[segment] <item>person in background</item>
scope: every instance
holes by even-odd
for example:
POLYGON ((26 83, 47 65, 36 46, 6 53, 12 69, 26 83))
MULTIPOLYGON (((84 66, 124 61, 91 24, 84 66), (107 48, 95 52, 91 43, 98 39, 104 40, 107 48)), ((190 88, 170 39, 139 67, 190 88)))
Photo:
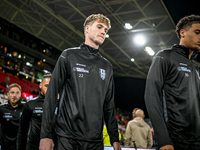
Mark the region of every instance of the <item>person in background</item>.
POLYGON ((2 130, 1 137, 2 141, 1 150, 16 150, 16 141, 19 125, 20 115, 21 117, 23 108, 25 102, 23 102, 19 99, 21 99, 21 89, 20 85, 14 83, 10 85, 9 86, 7 90, 8 102, 0 106, 0 121, 2 130))
POLYGON ((55 145, 55 150, 66 150, 70 149, 85 150, 91 149, 100 150, 104 150, 103 137, 103 126, 105 121, 110 138, 111 144, 115 150, 121 150, 120 143, 119 144, 118 126, 115 113, 114 94, 114 90, 113 71, 111 63, 99 54, 99 47, 104 41, 107 33, 111 26, 110 21, 107 17, 101 14, 92 14, 86 19, 84 24, 85 42, 80 47, 70 48, 63 51, 59 58, 52 74, 52 76, 45 99, 43 110, 44 110, 42 122, 40 148, 40 150, 52 150, 54 146, 52 138, 53 127, 54 127, 57 138, 55 145), (60 96, 57 119, 54 123, 52 119, 57 103, 56 104, 58 92, 60 96))
POLYGON ((136 117, 136 111, 140 108, 134 108, 132 113, 133 119, 136 117))
MULTIPOLYGON (((136 117, 136 111, 140 109, 141 108, 134 108, 132 113, 133 119, 136 117)), ((144 120, 145 116, 145 115, 143 115, 142 117, 144 120)))
POLYGON ((0 103, 1 105, 5 103, 7 103, 8 99, 8 97, 5 93, 4 95, 4 92, 2 88, 0 88, 0 103))
POLYGON ((141 148, 151 148, 153 144, 152 135, 149 125, 145 122, 143 118, 144 114, 144 112, 140 109, 138 109, 133 117, 136 117, 133 120, 129 121, 126 129, 125 136, 125 146, 135 147, 134 144, 135 141, 136 147, 141 148))
POLYGON ((42 118, 43 110, 43 106, 44 100, 49 83, 51 76, 50 72, 46 74, 44 74, 41 82, 39 85, 39 87, 41 91, 39 95, 39 96, 36 97, 28 101, 24 106, 24 107, 21 118, 19 128, 17 139, 17 150, 37 150, 39 149, 40 135, 42 118))
POLYGON ((8 75, 5 79, 6 86, 8 89, 10 82, 10 77, 8 75))
POLYGON ((21 101, 27 102, 28 101, 24 96, 23 98, 22 96, 21 101))
POLYGON ((39 92, 36 88, 31 92, 34 94, 38 95, 39 93, 39 92))
POLYGON ((146 82, 145 97, 145 101, 148 113, 154 129, 157 146, 156 145, 157 150, 196 150, 200 149, 200 83, 199 68, 191 61, 194 57, 200 50, 200 16, 196 15, 191 15, 183 18, 177 23, 176 28, 176 32, 180 41, 179 45, 175 45, 171 48, 162 50, 157 53, 153 59, 147 78, 146 82))
MULTIPOLYGON (((108 134, 106 125, 104 123, 103 132, 103 138, 104 142, 103 140, 104 144, 104 145, 109 146, 111 146, 109 134, 108 134)), ((118 128, 119 136, 119 141, 121 141, 122 137, 119 129, 118 128)))

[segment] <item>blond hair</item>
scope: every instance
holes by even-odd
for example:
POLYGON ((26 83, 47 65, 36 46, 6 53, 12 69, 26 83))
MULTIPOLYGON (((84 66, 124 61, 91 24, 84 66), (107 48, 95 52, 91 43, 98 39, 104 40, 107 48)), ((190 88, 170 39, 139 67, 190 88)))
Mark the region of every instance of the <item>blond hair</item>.
POLYGON ((94 22, 98 20, 100 23, 105 23, 108 27, 108 31, 111 27, 111 24, 109 18, 108 18, 102 14, 93 14, 89 16, 88 16, 85 21, 83 25, 84 26, 84 30, 86 25, 90 25, 94 23, 94 22))
POLYGON ((7 94, 9 92, 11 88, 15 87, 19 88, 20 92, 21 90, 21 86, 16 83, 14 83, 10 85, 9 86, 7 90, 7 94))

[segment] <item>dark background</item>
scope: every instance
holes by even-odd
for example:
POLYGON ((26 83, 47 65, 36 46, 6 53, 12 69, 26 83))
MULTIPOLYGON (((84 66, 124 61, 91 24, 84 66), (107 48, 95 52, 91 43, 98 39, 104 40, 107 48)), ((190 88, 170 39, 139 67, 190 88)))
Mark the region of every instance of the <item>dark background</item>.
MULTIPOLYGON (((118 77, 118 78, 113 79, 115 80, 116 91, 115 102, 117 108, 121 108, 128 111, 131 115, 133 109, 137 107, 138 107, 144 110, 146 118, 148 118, 148 113, 147 113, 144 101, 144 96, 145 86, 146 80, 144 79, 118 77)), ((188 15, 194 14, 195 15, 200 15, 200 10, 199 3, 200 1, 194 0, 163 0, 175 24, 182 18, 188 15)), ((196 58, 200 60, 200 55, 199 54, 196 58)))

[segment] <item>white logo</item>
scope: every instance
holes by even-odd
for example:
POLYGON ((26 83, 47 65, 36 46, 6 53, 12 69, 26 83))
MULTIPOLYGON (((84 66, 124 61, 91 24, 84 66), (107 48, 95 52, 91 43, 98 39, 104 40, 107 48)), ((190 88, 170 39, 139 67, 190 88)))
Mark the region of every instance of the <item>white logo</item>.
POLYGON ((99 74, 102 80, 104 80, 106 75, 106 71, 103 69, 99 69, 99 74))
POLYGON ((178 67, 178 69, 177 67, 178 71, 191 72, 191 70, 185 67, 178 67))
POLYGON ((89 73, 89 70, 84 69, 86 68, 73 67, 73 71, 81 72, 85 73, 89 73))
POLYGON ((187 66, 187 64, 181 63, 180 64, 180 65, 187 66))
POLYGON ((76 63, 76 65, 86 67, 86 65, 78 63, 76 63))
POLYGON ((189 74, 187 73, 185 73, 185 77, 189 77, 189 74))

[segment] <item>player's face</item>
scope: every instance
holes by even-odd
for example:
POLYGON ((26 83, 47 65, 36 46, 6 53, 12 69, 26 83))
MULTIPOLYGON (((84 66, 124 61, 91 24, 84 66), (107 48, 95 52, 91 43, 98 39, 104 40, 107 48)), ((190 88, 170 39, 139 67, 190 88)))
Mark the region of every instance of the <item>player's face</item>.
POLYGON ((50 78, 47 78, 43 79, 39 86, 41 90, 41 94, 45 96, 47 91, 48 86, 50 81, 50 78))
POLYGON ((93 46, 93 44, 97 46, 98 46, 102 44, 103 44, 104 40, 105 40, 106 34, 108 31, 108 26, 104 23, 102 23, 97 20, 98 21, 96 21, 92 24, 87 25, 85 28, 86 39, 87 39, 90 44, 91 42, 93 46))
POLYGON ((17 104, 21 97, 21 92, 19 88, 18 87, 14 87, 12 88, 11 88, 7 94, 9 102, 10 102, 12 106, 18 105, 17 104))
POLYGON ((182 39, 182 45, 186 46, 187 47, 193 51, 200 51, 200 23, 196 23, 194 24, 190 27, 185 28, 187 29, 182 29, 180 32, 180 33, 182 36, 181 41, 182 39))

